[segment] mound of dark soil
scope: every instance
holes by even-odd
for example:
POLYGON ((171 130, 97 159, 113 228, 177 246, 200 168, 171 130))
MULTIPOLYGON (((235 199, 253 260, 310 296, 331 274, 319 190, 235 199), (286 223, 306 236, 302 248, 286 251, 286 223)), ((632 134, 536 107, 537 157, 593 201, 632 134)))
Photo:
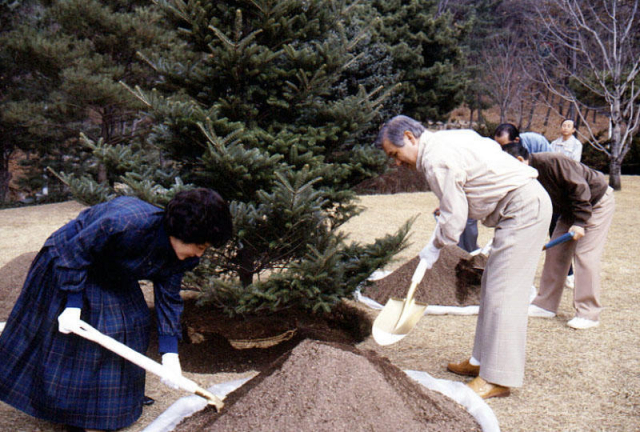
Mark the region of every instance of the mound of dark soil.
MULTIPOLYGON (((431 305, 458 306, 478 305, 482 274, 487 257, 480 255, 472 256, 454 244, 443 248, 437 261, 431 269, 427 271, 423 279, 416 289, 415 297, 417 301, 431 305)), ((415 257, 387 276, 374 282, 364 290, 363 294, 384 305, 390 297, 405 298, 415 269, 419 261, 419 257, 415 257)))
POLYGON ((239 432, 260 430, 264 432, 309 431, 479 431, 480 428, 471 415, 453 400, 413 382, 405 373, 372 351, 362 352, 349 346, 305 340, 292 350, 279 358, 271 366, 227 397, 225 401, 226 407, 218 414, 210 407, 183 421, 175 430, 185 432, 214 430, 239 432))
MULTIPOLYGON (((280 356, 289 351, 305 339, 309 339, 353 345, 365 339, 371 332, 372 321, 363 310, 343 303, 338 305, 332 313, 315 315, 301 310, 284 311, 274 315, 257 317, 238 317, 230 318, 215 308, 198 306, 194 300, 186 300, 182 320, 183 338, 179 346, 181 365, 183 370, 196 373, 241 372, 254 370, 261 371, 265 369, 280 356), (247 349, 237 342, 252 342, 257 341, 257 347, 247 349)), ((151 345, 147 354, 159 360, 157 352, 157 339, 155 333, 151 335, 151 345)))
POLYGON ((0 269, 0 322, 6 321, 13 307, 19 296, 30 266, 38 252, 31 252, 25 253, 13 259, 0 269))

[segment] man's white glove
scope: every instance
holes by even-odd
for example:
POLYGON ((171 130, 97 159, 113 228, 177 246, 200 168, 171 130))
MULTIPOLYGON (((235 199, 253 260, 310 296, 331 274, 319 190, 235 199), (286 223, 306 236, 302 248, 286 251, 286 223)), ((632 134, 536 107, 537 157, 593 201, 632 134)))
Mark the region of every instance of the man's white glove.
POLYGON ((180 389, 179 380, 182 376, 181 368, 178 353, 166 353, 162 355, 163 375, 161 379, 162 383, 174 389, 180 389))
POLYGON ((438 260, 441 249, 437 248, 432 241, 420 251, 419 256, 421 261, 426 265, 426 270, 431 269, 436 261, 438 260))
POLYGON ((59 331, 65 334, 71 333, 73 329, 77 328, 79 324, 81 313, 81 308, 73 307, 68 307, 59 315, 58 319, 59 327, 58 326, 59 331))

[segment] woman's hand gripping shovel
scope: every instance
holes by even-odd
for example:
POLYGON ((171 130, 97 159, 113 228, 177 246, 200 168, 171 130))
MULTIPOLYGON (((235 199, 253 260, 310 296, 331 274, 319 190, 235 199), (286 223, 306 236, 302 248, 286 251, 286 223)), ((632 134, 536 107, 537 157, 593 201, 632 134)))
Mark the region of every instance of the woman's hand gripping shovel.
MULTIPOLYGON (((84 338, 97 343, 107 349, 115 353, 148 371, 160 377, 165 375, 164 367, 159 363, 151 359, 110 337, 103 334, 85 322, 80 320, 77 326, 71 329, 72 332, 84 338)), ((195 394, 204 398, 208 401, 208 404, 214 406, 218 412, 223 408, 224 404, 222 400, 186 377, 180 376, 176 383, 182 389, 195 394)))
POLYGON ((372 329, 372 334, 375 341, 380 345, 390 345, 404 338, 416 324, 424 313, 427 305, 415 302, 414 295, 417 286, 422 280, 428 266, 425 260, 420 260, 412 277, 411 284, 405 300, 400 299, 390 298, 374 322, 372 329))

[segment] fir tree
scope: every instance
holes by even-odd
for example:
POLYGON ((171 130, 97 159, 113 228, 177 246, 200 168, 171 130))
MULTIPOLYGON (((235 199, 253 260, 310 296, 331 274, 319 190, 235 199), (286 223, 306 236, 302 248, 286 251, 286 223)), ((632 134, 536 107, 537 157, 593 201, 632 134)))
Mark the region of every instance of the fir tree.
POLYGON ((371 3, 383 21, 379 36, 383 42, 388 45, 392 56, 394 69, 400 72, 402 113, 423 121, 443 119, 461 103, 466 84, 466 78, 462 72, 465 59, 459 43, 464 40, 469 29, 467 23, 455 23, 451 13, 437 14, 437 2, 430 0, 376 0, 371 3))
MULTIPOLYGON (((149 170, 119 176, 131 194, 142 195, 161 205, 184 183, 213 188, 231 202, 235 231, 234 239, 225 249, 207 254, 189 282, 204 287, 207 299, 233 313, 251 313, 296 307, 328 312, 342 297, 348 297, 371 272, 388 262, 405 244, 410 222, 396 233, 368 245, 349 244, 340 227, 359 212, 352 186, 379 173, 387 163, 382 151, 372 148, 370 138, 379 125, 381 105, 391 88, 389 81, 345 83, 348 69, 364 59, 370 36, 352 15, 356 9, 339 1, 261 0, 250 2, 189 2, 165 0, 157 3, 176 27, 187 47, 178 58, 153 54, 143 55, 164 80, 153 90, 130 86, 131 91, 146 107, 156 123, 148 143, 159 150, 167 166, 176 171, 179 181, 172 185, 149 170)), ((96 191, 99 183, 85 179, 77 184, 96 191)), ((105 198, 117 192, 107 188, 99 193, 105 198)), ((92 143, 97 156, 105 145, 92 143)))
POLYGON ((149 7, 141 7, 146 2, 82 0, 60 1, 34 2, 23 18, 12 30, 1 35, 2 58, 10 59, 13 79, 8 84, 8 96, 2 99, 0 127, 9 132, 4 138, 10 145, 36 154, 32 188, 42 186, 44 168, 48 166, 56 170, 97 172, 100 182, 108 181, 103 165, 87 166, 84 161, 88 155, 78 143, 78 134, 82 132, 92 139, 110 145, 116 145, 125 141, 130 144, 146 133, 149 122, 137 114, 143 106, 118 81, 126 81, 134 85, 150 85, 157 78, 138 56, 138 52, 145 52, 151 47, 157 51, 163 49, 171 35, 161 24, 161 16, 149 7))

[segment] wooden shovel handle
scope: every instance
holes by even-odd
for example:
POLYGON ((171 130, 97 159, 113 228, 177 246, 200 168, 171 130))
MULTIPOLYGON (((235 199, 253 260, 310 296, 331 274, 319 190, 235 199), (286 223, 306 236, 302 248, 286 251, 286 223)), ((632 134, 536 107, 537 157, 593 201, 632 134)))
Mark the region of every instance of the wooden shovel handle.
MULTIPOLYGON (((134 350, 129 347, 102 333, 84 321, 80 320, 78 326, 71 331, 76 334, 88 340, 95 342, 146 370, 160 377, 164 377, 164 367, 159 363, 134 350)), ((225 403, 219 398, 201 387, 193 381, 183 376, 176 382, 182 389, 200 396, 204 398, 220 412, 225 403)))

